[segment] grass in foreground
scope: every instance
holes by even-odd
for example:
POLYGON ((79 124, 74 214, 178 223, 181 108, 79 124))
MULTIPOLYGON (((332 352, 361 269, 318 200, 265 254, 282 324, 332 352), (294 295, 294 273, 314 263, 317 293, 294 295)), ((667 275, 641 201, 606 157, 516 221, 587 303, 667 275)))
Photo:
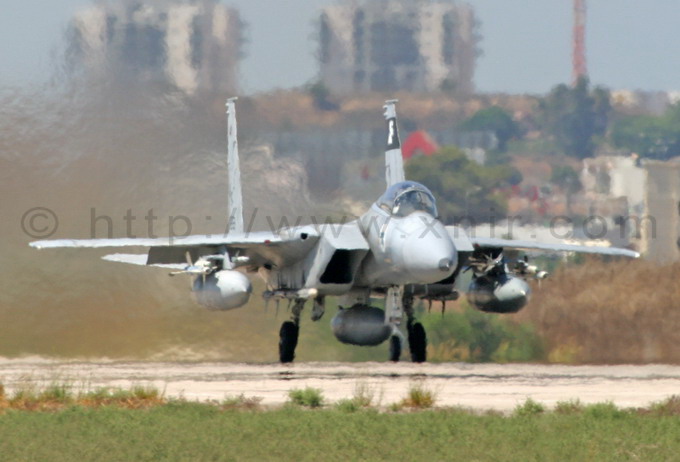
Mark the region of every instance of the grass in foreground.
POLYGON ((382 402, 382 392, 371 386, 365 382, 357 382, 354 389, 354 393, 352 397, 348 399, 343 399, 337 402, 335 406, 337 410, 345 412, 355 412, 380 406, 382 402))
MULTIPOLYGON (((509 417, 495 414, 477 415, 463 410, 449 409, 394 413, 369 410, 349 413, 333 408, 310 411, 302 407, 290 406, 268 411, 241 411, 214 405, 183 402, 172 402, 142 410, 114 407, 89 408, 74 405, 57 412, 34 412, 9 409, 0 416, 0 450, 3 460, 98 461, 141 460, 331 460, 580 460, 675 460, 680 451, 680 415, 666 415, 668 404, 653 414, 621 410, 609 405, 584 406, 574 413, 518 411, 509 417)), ((521 408, 535 409, 532 404, 521 408)))
POLYGON ((318 408, 323 406, 324 402, 322 391, 316 388, 308 387, 304 389, 293 389, 289 391, 289 403, 300 406, 312 408, 318 408))
POLYGON ((357 384, 352 400, 343 400, 330 407, 321 408, 325 400, 320 390, 311 388, 290 390, 290 401, 297 404, 266 410, 260 406, 260 398, 241 395, 228 397, 221 403, 203 404, 177 400, 166 400, 157 389, 141 387, 125 390, 102 389, 84 393, 74 393, 68 386, 55 384, 40 390, 27 388, 18 390, 8 397, 0 385, 0 460, 95 461, 146 460, 206 460, 223 461, 252 460, 390 460, 613 460, 676 460, 680 450, 680 395, 641 409, 621 409, 610 403, 585 405, 578 401, 560 402, 552 410, 529 398, 509 416, 491 412, 480 414, 462 409, 424 409, 434 404, 435 393, 420 382, 415 382, 397 408, 388 406, 386 411, 375 398, 378 391, 365 384, 357 384))
POLYGON ((405 409, 419 410, 432 408, 436 401, 436 392, 432 390, 421 380, 418 380, 411 383, 406 396, 399 402, 390 405, 389 409, 394 412, 398 412, 405 409))
POLYGON ((56 411, 75 406, 92 407, 113 406, 133 409, 146 408, 166 404, 167 400, 159 390, 153 387, 145 386, 135 386, 130 389, 106 388, 101 388, 85 391, 75 391, 71 385, 64 383, 54 383, 43 388, 39 388, 31 384, 19 388, 9 397, 5 392, 4 388, 0 383, 0 412, 5 409, 32 411, 56 411))

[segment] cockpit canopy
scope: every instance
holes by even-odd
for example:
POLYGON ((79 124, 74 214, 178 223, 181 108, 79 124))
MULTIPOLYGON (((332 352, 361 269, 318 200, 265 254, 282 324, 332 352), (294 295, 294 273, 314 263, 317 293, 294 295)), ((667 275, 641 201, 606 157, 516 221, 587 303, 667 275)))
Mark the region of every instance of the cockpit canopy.
POLYGON ((389 187, 377 202, 378 206, 392 215, 398 217, 404 217, 416 211, 421 211, 429 214, 434 217, 438 217, 434 198, 432 194, 426 187, 419 183, 410 181, 395 184, 389 187))

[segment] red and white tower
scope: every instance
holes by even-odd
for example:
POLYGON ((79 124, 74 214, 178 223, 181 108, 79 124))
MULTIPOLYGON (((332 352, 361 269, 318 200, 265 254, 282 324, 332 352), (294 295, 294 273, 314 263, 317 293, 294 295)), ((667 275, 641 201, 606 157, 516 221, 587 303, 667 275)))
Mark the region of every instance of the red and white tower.
POLYGON ((572 75, 574 84, 582 77, 587 77, 586 46, 585 40, 586 32, 586 0, 574 0, 574 19, 573 42, 573 66, 572 75))

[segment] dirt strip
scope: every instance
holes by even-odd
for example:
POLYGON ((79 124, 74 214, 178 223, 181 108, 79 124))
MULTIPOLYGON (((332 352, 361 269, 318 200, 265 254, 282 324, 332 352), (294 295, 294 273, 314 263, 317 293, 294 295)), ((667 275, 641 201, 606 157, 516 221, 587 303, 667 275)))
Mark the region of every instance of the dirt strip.
POLYGON ((264 405, 277 405, 286 402, 288 391, 294 388, 314 387, 322 389, 326 399, 331 402, 352 396, 358 384, 367 385, 383 406, 403 399, 413 381, 421 381, 436 393, 438 406, 461 406, 481 410, 509 411, 529 397, 550 407, 559 401, 578 399, 585 403, 611 401, 621 407, 644 406, 680 392, 680 366, 657 365, 577 366, 509 364, 505 365, 450 363, 445 364, 379 363, 299 363, 290 365, 227 363, 118 362, 113 361, 67 362, 36 358, 0 359, 0 381, 10 394, 17 388, 31 385, 44 386, 55 382, 72 384, 75 389, 86 390, 101 387, 129 387, 135 385, 153 385, 165 391, 166 396, 204 401, 221 400, 230 395, 260 396, 264 405))

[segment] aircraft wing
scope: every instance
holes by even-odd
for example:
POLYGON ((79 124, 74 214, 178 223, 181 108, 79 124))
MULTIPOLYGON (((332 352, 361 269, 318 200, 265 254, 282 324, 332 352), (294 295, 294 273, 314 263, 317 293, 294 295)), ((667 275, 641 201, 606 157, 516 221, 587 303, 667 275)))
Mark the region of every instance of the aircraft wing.
POLYGON ((137 265, 142 266, 151 266, 175 270, 179 271, 185 269, 188 263, 162 264, 148 264, 148 254, 127 254, 117 253, 115 254, 107 255, 102 257, 103 260, 107 261, 137 265))
POLYGON ((169 238, 152 238, 90 239, 78 240, 72 239, 39 241, 31 242, 30 246, 39 249, 72 248, 102 248, 149 247, 148 255, 136 254, 116 254, 104 256, 104 260, 136 264, 141 264, 144 256, 147 260, 143 264, 164 267, 168 265, 185 265, 187 252, 194 262, 201 256, 218 254, 226 250, 230 256, 248 257, 248 267, 259 267, 268 264, 274 266, 285 266, 301 259, 311 250, 320 237, 318 233, 312 226, 287 230, 280 233, 263 232, 208 236, 203 235, 169 238))
POLYGON ((543 243, 531 241, 478 237, 470 237, 469 240, 475 248, 497 248, 521 250, 551 251, 554 252, 573 252, 595 254, 614 256, 622 256, 634 258, 638 258, 640 254, 634 251, 626 249, 611 247, 562 244, 557 244, 543 243))
POLYGON ((36 241, 29 243, 30 246, 39 249, 64 248, 105 248, 128 247, 162 247, 208 245, 241 244, 246 245, 261 242, 265 240, 280 241, 280 237, 272 233, 253 233, 238 235, 195 235, 183 237, 143 238, 94 239, 65 239, 36 241))

